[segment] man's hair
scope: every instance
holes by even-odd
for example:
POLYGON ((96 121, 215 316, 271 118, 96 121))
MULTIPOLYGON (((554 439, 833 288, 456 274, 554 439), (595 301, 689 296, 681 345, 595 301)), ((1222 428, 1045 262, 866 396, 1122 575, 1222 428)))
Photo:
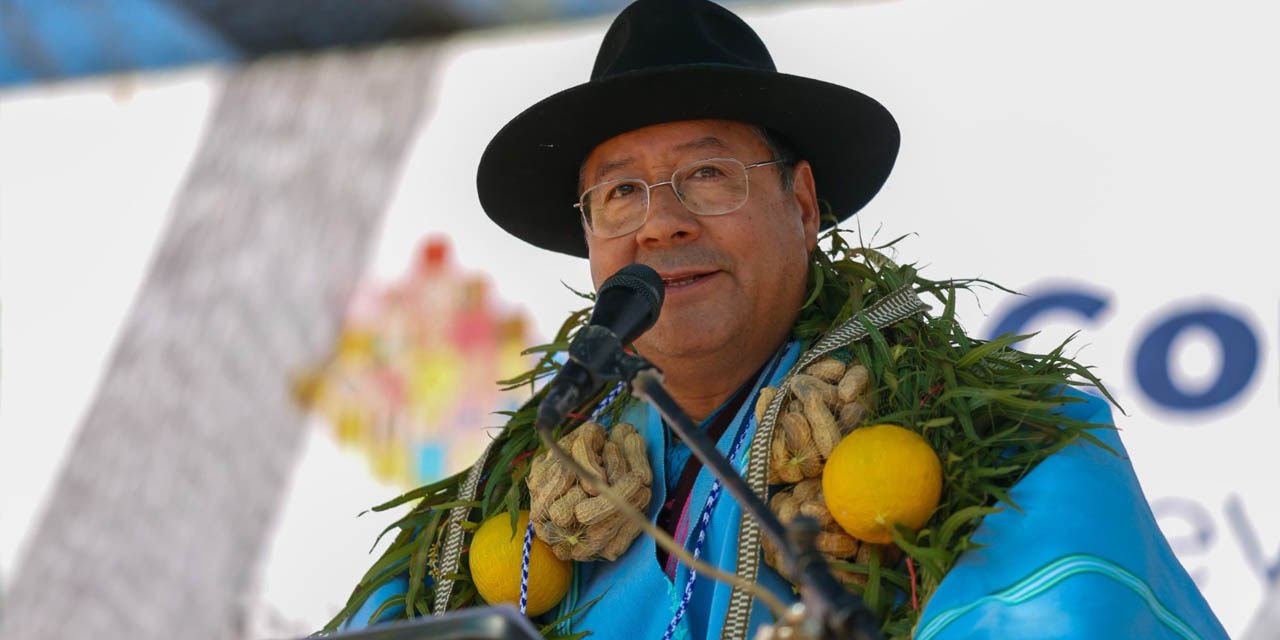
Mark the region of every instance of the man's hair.
POLYGON ((775 131, 758 126, 753 126, 757 134, 766 145, 771 153, 772 159, 781 160, 778 166, 782 187, 785 192, 790 193, 793 187, 793 171, 798 160, 795 149, 788 140, 775 131))

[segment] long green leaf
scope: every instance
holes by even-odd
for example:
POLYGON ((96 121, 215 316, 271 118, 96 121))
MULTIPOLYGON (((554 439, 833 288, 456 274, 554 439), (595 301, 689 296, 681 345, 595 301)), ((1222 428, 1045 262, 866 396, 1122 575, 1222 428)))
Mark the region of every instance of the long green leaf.
POLYGON ((569 612, 547 624, 541 627, 540 631, 544 636, 556 627, 574 617, 584 612, 597 603, 610 590, 606 587, 606 591, 569 612))
POLYGON ((955 363, 957 368, 968 368, 994 352, 1004 348, 1013 343, 1033 337, 1036 333, 1017 335, 1006 333, 991 341, 985 343, 971 350, 955 363))
POLYGON ((944 548, 948 546, 957 529, 974 520, 995 513, 1000 513, 1002 509, 995 507, 985 507, 975 505, 958 510, 947 518, 940 528, 936 544, 944 548))
POLYGON ((371 508, 370 511, 378 512, 387 510, 408 502, 437 492, 460 482, 467 471, 463 471, 434 483, 417 488, 371 508))

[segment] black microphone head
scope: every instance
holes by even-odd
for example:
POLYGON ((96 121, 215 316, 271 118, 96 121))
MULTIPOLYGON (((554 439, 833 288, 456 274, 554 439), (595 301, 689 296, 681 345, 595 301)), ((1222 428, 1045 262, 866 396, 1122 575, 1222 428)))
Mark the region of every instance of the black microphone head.
POLYGON ((659 317, 665 294, 665 284, 657 272, 649 266, 641 264, 631 264, 619 270, 602 284, 596 296, 596 306, 589 323, 604 325, 614 331, 625 345, 653 326, 659 317))
POLYGON ((659 274, 649 266, 637 263, 629 265, 621 269, 603 283, 597 294, 597 300, 605 295, 607 291, 619 287, 628 288, 642 295, 652 310, 655 320, 663 304, 665 293, 665 284, 659 274))

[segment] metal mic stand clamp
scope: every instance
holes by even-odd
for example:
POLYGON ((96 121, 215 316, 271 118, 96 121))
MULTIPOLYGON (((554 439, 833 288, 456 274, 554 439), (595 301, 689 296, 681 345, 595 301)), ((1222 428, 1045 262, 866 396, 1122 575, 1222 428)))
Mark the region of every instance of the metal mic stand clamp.
POLYGON ((616 334, 606 328, 595 325, 589 325, 583 329, 579 336, 570 346, 568 355, 571 360, 583 365, 584 369, 596 377, 592 387, 598 389, 606 382, 618 380, 628 384, 634 392, 633 382, 641 371, 648 371, 657 381, 660 386, 663 379, 661 372, 657 367, 642 357, 626 352, 616 334))

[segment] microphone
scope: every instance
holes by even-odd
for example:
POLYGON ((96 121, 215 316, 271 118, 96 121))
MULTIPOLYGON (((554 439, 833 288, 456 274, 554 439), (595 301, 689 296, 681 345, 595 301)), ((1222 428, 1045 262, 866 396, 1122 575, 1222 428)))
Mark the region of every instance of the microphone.
POLYGON ((655 324, 659 316, 665 293, 665 284, 655 270, 643 264, 633 264, 621 269, 602 284, 596 296, 596 304, 588 323, 575 337, 569 348, 569 359, 550 383, 548 392, 539 407, 538 422, 549 428, 561 422, 566 415, 603 386, 606 377, 617 372, 616 362, 624 346, 632 342, 655 324))

